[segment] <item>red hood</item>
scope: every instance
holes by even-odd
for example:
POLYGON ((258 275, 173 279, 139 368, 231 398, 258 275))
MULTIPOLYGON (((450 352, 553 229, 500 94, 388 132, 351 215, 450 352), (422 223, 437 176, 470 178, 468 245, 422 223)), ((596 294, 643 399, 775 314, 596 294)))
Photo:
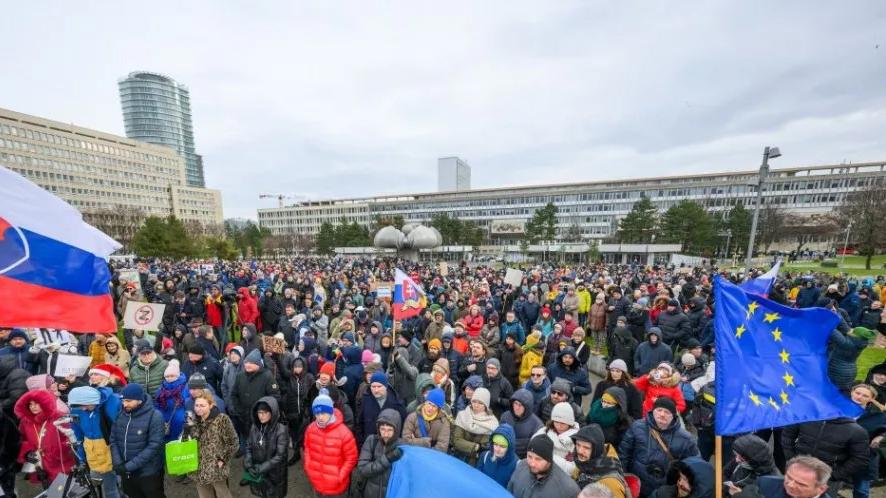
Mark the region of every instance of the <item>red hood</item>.
POLYGON ((41 423, 47 419, 52 420, 58 416, 57 409, 57 402, 56 398, 50 391, 43 389, 39 389, 26 392, 16 403, 14 407, 14 414, 21 420, 33 423, 41 423), (36 416, 32 414, 28 406, 31 401, 35 401, 42 409, 41 413, 36 416))

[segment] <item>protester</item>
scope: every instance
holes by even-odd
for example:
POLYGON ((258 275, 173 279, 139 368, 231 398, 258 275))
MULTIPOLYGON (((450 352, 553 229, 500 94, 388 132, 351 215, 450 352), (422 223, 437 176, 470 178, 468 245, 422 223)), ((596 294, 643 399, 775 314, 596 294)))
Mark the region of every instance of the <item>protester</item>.
POLYGON ((590 484, 597 483, 606 487, 614 498, 628 498, 630 494, 616 450, 614 446, 604 441, 603 431, 597 424, 590 424, 583 427, 572 436, 574 447, 574 461, 575 467, 571 475, 579 487, 583 489, 590 484))
POLYGON ((638 419, 642 417, 643 409, 643 396, 633 383, 631 376, 628 372, 628 368, 624 360, 616 359, 609 364, 605 378, 596 384, 593 395, 593 401, 599 400, 608 389, 612 387, 617 387, 623 390, 626 398, 626 405, 622 406, 633 419, 638 419))
POLYGON ((533 411, 533 400, 532 395, 527 389, 519 389, 511 396, 510 405, 510 410, 502 414, 501 419, 501 424, 508 424, 514 433, 513 441, 510 443, 519 459, 525 458, 526 453, 526 449, 530 440, 543 425, 542 421, 538 417, 533 411))
POLYGON ((519 462, 507 486, 507 490, 517 498, 557 498, 577 496, 580 490, 574 480, 559 467, 553 463, 553 442, 546 436, 540 435, 533 437, 528 446, 526 459, 519 462))
POLYGON ((136 341, 135 345, 137 356, 136 361, 131 364, 129 374, 129 381, 139 383, 147 392, 156 393, 161 386, 168 363, 157 355, 150 343, 143 339, 136 341))
POLYGON ((554 463, 562 469, 567 475, 571 475, 575 465, 572 461, 572 452, 574 448, 574 443, 571 437, 578 431, 579 426, 574 417, 574 413, 570 405, 564 401, 556 404, 553 408, 551 415, 551 419, 545 423, 545 425, 538 430, 535 435, 544 435, 550 438, 554 444, 554 463))
POLYGON ((110 444, 111 429, 118 417, 123 407, 122 402, 116 396, 110 397, 91 387, 81 386, 72 388, 68 396, 68 401, 71 411, 73 429, 78 441, 82 444, 82 457, 88 465, 92 476, 102 480, 102 493, 107 498, 119 498, 118 477, 115 471, 110 444))
POLYGON ((19 429, 22 439, 19 451, 18 462, 23 464, 27 462, 35 465, 35 471, 29 475, 30 482, 41 485, 43 489, 47 489, 59 473, 69 473, 74 464, 74 457, 65 437, 56 424, 64 414, 58 411, 55 396, 46 389, 28 391, 15 403, 14 412, 19 420, 19 429))
POLYGON ((451 431, 450 422, 444 410, 446 406, 445 401, 445 392, 439 388, 433 388, 425 397, 424 402, 414 411, 407 416, 403 425, 402 434, 402 442, 406 444, 435 449, 444 453, 448 453, 451 431))
POLYGON ((656 498, 713 498, 715 487, 713 466, 699 457, 694 456, 682 460, 673 462, 668 471, 665 484, 657 489, 652 495, 656 498))
POLYGON ((304 466, 305 472, 317 496, 322 497, 330 497, 343 496, 349 487, 351 470, 356 466, 358 458, 357 446, 353 435, 343 423, 341 412, 334 408, 333 402, 324 388, 312 403, 312 409, 315 419, 308 427, 305 434, 304 457, 304 466))
POLYGON ((121 393, 123 408, 113 425, 110 436, 110 446, 114 472, 121 477, 122 484, 121 489, 130 498, 165 498, 164 483, 164 440, 165 432, 162 414, 158 412, 140 384, 130 382, 121 393))
POLYGON ((239 446, 238 437, 230 418, 219 410, 214 397, 208 391, 193 399, 195 416, 189 420, 185 427, 183 439, 197 439, 200 465, 198 471, 189 475, 196 483, 199 498, 231 498, 232 494, 228 486, 231 471, 230 463, 239 446))
MULTIPOLYGON (((732 444, 733 458, 727 462, 724 471, 724 479, 732 483, 733 487, 741 489, 753 484, 762 476, 776 476, 780 475, 776 467, 769 445, 754 434, 747 434, 735 439, 732 444)), ((725 485, 727 493, 730 488, 725 485)))
POLYGON ((506 488, 519 460, 514 450, 514 431, 510 425, 503 423, 490 434, 489 449, 479 455, 477 466, 479 470, 506 488))
POLYGON ((383 498, 386 494, 392 466, 402 455, 402 450, 398 447, 401 421, 399 413, 392 409, 385 409, 379 414, 376 433, 368 436, 362 447, 356 468, 356 475, 360 480, 359 496, 367 498, 383 498))
POLYGON ((154 399, 155 406, 162 414, 166 429, 166 442, 179 439, 184 427, 186 405, 190 399, 187 377, 180 370, 178 360, 172 359, 164 372, 164 381, 156 393, 154 399))
POLYGON ((452 445, 455 454, 470 465, 475 465, 480 452, 488 449, 489 441, 489 436, 500 424, 490 408, 490 393, 486 388, 478 387, 473 391, 469 405, 457 414, 453 430, 452 445))
POLYGON ((623 435, 630 427, 634 419, 627 412, 626 406, 629 404, 623 388, 613 386, 606 389, 601 398, 594 400, 587 416, 587 423, 600 425, 605 437, 605 442, 617 448, 621 441, 623 435))

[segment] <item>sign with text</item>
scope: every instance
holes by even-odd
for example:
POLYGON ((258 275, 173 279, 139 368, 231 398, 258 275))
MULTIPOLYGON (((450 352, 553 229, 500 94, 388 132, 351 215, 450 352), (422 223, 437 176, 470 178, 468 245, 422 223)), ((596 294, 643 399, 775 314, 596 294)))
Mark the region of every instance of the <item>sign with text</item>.
POLYGON ((124 327, 130 329, 137 329, 149 331, 158 331, 166 304, 161 304, 129 301, 124 312, 124 327))
POLYGON ((138 291, 141 292, 141 282, 138 270, 130 269, 125 270, 119 270, 119 279, 122 283, 123 280, 133 283, 138 291))
POLYGON ((515 289, 521 286, 524 275, 523 271, 511 268, 507 268, 504 280, 505 282, 512 285, 515 289))
POLYGON ((59 377, 63 377, 72 376, 79 377, 85 374, 88 369, 91 362, 91 357, 85 356, 60 354, 57 358, 55 367, 54 376, 59 377))

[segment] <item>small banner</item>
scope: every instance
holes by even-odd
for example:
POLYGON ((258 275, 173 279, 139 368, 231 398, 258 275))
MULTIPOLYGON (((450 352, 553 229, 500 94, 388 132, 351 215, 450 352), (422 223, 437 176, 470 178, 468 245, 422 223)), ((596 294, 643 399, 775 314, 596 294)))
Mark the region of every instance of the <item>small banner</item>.
POLYGON ((136 329, 150 331, 158 331, 166 304, 162 304, 128 301, 124 314, 124 327, 130 329, 136 329))

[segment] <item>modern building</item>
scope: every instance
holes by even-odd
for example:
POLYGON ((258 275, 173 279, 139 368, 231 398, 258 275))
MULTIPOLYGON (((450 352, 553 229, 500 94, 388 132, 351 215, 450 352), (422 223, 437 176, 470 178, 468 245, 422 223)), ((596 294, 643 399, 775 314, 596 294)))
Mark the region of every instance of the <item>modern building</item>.
POLYGON ((185 160, 187 185, 194 187, 205 187, 202 157, 195 152, 195 145, 189 91, 187 87, 164 75, 156 73, 139 71, 131 73, 126 77, 119 80, 118 84, 124 120, 126 137, 144 142, 171 147, 185 160))
POLYGON ((146 216, 164 216, 173 215, 186 222, 197 222, 205 229, 213 229, 223 224, 221 191, 187 186, 185 160, 172 149, 0 108, 0 165, 15 171, 63 199, 83 213, 85 220, 101 229, 125 245, 146 216))
MULTIPOLYGON (((369 227, 376 217, 389 219, 399 214, 407 222, 428 223, 435 213, 444 212, 463 220, 471 220, 488 231, 488 246, 483 251, 513 251, 525 231, 525 226, 536 210, 551 202, 558 206, 558 240, 552 243, 562 243, 567 237, 575 237, 581 242, 601 241, 616 234, 619 221, 641 197, 649 198, 661 212, 686 199, 698 202, 712 212, 726 212, 739 203, 752 210, 756 196, 755 184, 758 172, 748 171, 546 185, 480 189, 458 192, 452 191, 298 203, 290 206, 258 210, 259 225, 276 234, 316 234, 323 221, 338 222, 343 216, 348 222, 355 221, 369 227)), ((848 193, 886 179, 886 162, 798 167, 771 170, 764 188, 765 204, 806 217, 820 216, 831 212, 842 203, 848 193)), ((810 234, 808 242, 810 247, 831 242, 810 234)))
POLYGON ((471 172, 470 166, 464 161, 458 157, 446 157, 438 159, 438 192, 466 191, 470 190, 471 172))

